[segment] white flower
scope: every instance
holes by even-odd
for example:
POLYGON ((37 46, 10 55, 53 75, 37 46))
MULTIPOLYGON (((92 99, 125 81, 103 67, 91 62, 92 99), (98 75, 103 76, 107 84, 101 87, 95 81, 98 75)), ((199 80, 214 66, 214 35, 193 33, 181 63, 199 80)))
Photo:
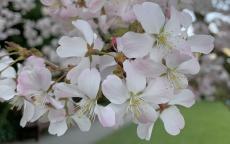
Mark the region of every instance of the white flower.
MULTIPOLYGON (((185 125, 185 122, 183 117, 179 110, 175 105, 180 105, 188 108, 192 106, 195 102, 195 98, 193 93, 189 90, 188 89, 184 89, 179 91, 174 95, 172 95, 169 97, 169 101, 166 105, 166 107, 162 106, 163 107, 163 111, 161 111, 160 115, 160 119, 163 121, 165 129, 169 134, 173 135, 177 135, 180 133, 181 129, 183 129, 185 125)), ((142 123, 138 124, 137 133, 139 137, 139 138, 143 139, 150 140, 151 135, 154 124, 155 123, 140 124, 142 123)))
POLYGON ((144 123, 153 122, 157 119, 157 114, 153 106, 153 105, 156 106, 157 104, 166 102, 167 99, 163 98, 169 93, 169 86, 165 85, 164 80, 160 78, 158 78, 149 82, 148 86, 146 88, 146 77, 136 72, 131 64, 127 61, 125 61, 123 65, 124 65, 124 69, 126 73, 126 83, 123 83, 121 79, 115 75, 110 75, 103 81, 102 85, 102 89, 103 93, 111 102, 116 112, 117 120, 121 120, 125 115, 131 115, 134 121, 139 121, 137 122, 144 123))
MULTIPOLYGON (((70 84, 73 86, 67 85, 63 86, 69 94, 68 95, 75 97, 79 97, 83 99, 80 102, 76 104, 80 108, 78 112, 77 112, 78 117, 86 116, 92 120, 94 120, 96 114, 101 124, 105 127, 112 127, 115 123, 115 114, 113 110, 112 110, 110 106, 105 106, 105 107, 98 104, 97 103, 98 98, 101 96, 100 91, 101 76, 98 70, 94 68, 88 69, 90 68, 85 68, 80 74, 77 79, 77 85, 76 83, 70 84)), ((72 80, 70 81, 74 81, 76 80, 72 80)))
POLYGON ((75 20, 77 21, 73 21, 72 23, 77 29, 81 31, 84 37, 85 38, 79 37, 75 37, 63 36, 59 41, 59 45, 60 45, 57 49, 57 53, 59 56, 64 58, 69 57, 85 57, 89 49, 93 49, 100 50, 102 49, 104 44, 103 43, 100 39, 93 31, 89 23, 83 20, 75 20))

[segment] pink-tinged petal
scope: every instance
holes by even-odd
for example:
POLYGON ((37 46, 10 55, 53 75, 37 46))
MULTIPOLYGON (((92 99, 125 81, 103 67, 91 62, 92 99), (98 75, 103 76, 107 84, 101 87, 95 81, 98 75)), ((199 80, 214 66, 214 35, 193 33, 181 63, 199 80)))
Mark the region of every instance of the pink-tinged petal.
POLYGON ((164 78, 157 77, 159 78, 154 79, 149 82, 147 87, 144 91, 142 95, 141 95, 145 101, 156 105, 159 104, 166 103, 171 99, 167 98, 172 95, 173 95, 173 89, 170 83, 164 78))
POLYGON ((53 123, 65 120, 66 118, 66 114, 64 109, 61 110, 51 109, 48 114, 48 118, 51 123, 53 123))
POLYGON ((100 74, 98 70, 94 68, 90 69, 85 69, 80 75, 78 79, 78 88, 90 98, 92 99, 96 98, 97 94, 99 90, 101 79, 101 78, 100 74))
POLYGON ((122 36, 123 37, 117 38, 117 44, 118 50, 122 52, 129 58, 140 58, 146 56, 150 51, 153 45, 154 41, 154 39, 150 36, 147 34, 143 34, 131 32, 127 32, 127 33, 122 36))
POLYGON ((83 39, 80 37, 73 37, 63 36, 59 41, 59 45, 60 45, 57 49, 56 51, 58 55, 59 56, 64 58, 69 57, 81 57, 85 56, 85 55, 87 51, 87 44, 84 39, 83 39))
POLYGON ((63 104, 59 101, 51 97, 48 97, 47 100, 48 103, 52 105, 55 109, 63 109, 64 108, 64 104, 63 104))
POLYGON ((110 75, 103 81, 102 86, 102 91, 105 96, 105 97, 109 99, 111 103, 117 104, 121 104, 125 102, 129 97, 128 91, 127 89, 122 82, 122 80, 118 77, 115 75, 110 75))
POLYGON ((18 77, 18 81, 17 90, 19 94, 24 95, 29 95, 35 93, 33 92, 43 91, 47 91, 51 83, 52 75, 51 77, 51 72, 46 68, 35 68, 32 70, 24 70, 20 73, 18 77))
POLYGON ((127 60, 123 63, 124 70, 126 73, 126 81, 127 87, 129 91, 134 93, 135 94, 136 94, 142 91, 146 86, 146 76, 143 75, 135 70, 134 66, 127 60))
POLYGON ((186 55, 177 50, 174 50, 170 52, 165 58, 166 64, 168 68, 174 69, 178 67, 178 66, 184 62, 189 60, 190 59, 192 58, 188 55, 186 55))
POLYGON ((164 29, 166 33, 167 32, 170 33, 172 35, 177 35, 181 32, 181 28, 179 18, 180 12, 179 12, 173 7, 171 7, 171 14, 170 18, 167 22, 164 29))
POLYGON ((20 122, 20 126, 25 127, 27 122, 29 122, 33 117, 35 109, 35 106, 29 102, 25 100, 24 101, 24 109, 23 107, 24 111, 23 109, 23 115, 20 122))
POLYGON ((90 62, 89 58, 82 58, 79 64, 75 67, 70 70, 67 74, 67 79, 69 79, 72 85, 73 84, 77 84, 78 78, 82 71, 85 70, 85 69, 90 67, 90 62))
POLYGON ((171 105, 181 105, 189 108, 190 107, 194 104, 195 104, 195 97, 192 91, 188 89, 184 89, 182 90, 181 90, 176 94, 173 96, 172 97, 169 103, 171 105))
POLYGON ((176 106, 172 106, 166 109, 161 113, 160 117, 162 120, 164 124, 165 129, 169 134, 174 135, 178 135, 180 133, 181 129, 183 129, 185 125, 185 123, 184 119, 179 110, 176 106))
POLYGON ((81 20, 75 20, 77 21, 73 21, 72 24, 81 31, 84 36, 86 40, 89 45, 92 45, 94 41, 94 33, 90 25, 87 21, 81 20))
POLYGON ((143 103, 145 104, 142 104, 138 107, 140 111, 140 114, 137 118, 138 122, 141 123, 145 124, 148 123, 155 122, 158 117, 158 114, 153 107, 154 106, 149 105, 151 104, 143 103))
POLYGON ((135 68, 135 70, 136 70, 147 77, 154 78, 155 78, 166 72, 167 68, 162 64, 161 63, 157 63, 150 59, 137 59, 133 61, 132 64, 135 68))
POLYGON ((214 38, 212 36, 208 35, 195 35, 188 38, 188 44, 190 45, 192 52, 198 52, 206 54, 208 54, 213 50, 214 46, 214 38))
POLYGON ((45 60, 42 58, 34 56, 30 56, 30 57, 26 59, 26 63, 25 64, 26 66, 37 67, 45 67, 45 60))
POLYGON ((177 69, 178 72, 185 74, 193 74, 191 75, 197 74, 200 70, 200 65, 197 59, 198 58, 193 58, 189 60, 182 63, 182 65, 181 63, 177 69))
POLYGON ((144 124, 139 123, 137 127, 137 134, 140 139, 148 140, 149 141, 151 137, 153 128, 154 127, 154 123, 150 123, 144 124))
POLYGON ((49 126, 48 131, 50 134, 60 136, 64 135, 67 130, 68 129, 67 124, 65 120, 60 121, 56 122, 51 122, 49 126))
POLYGON ((77 97, 81 97, 83 94, 79 92, 79 91, 76 85, 68 84, 63 82, 61 83, 55 84, 53 88, 55 97, 59 99, 62 98, 68 98, 77 97))
POLYGON ((137 19, 141 24, 145 31, 145 32, 153 34, 158 34, 163 26, 164 26, 165 21, 165 17, 164 14, 161 9, 159 5, 154 3, 148 2, 144 2, 142 5, 138 4, 134 6, 134 12, 137 18, 137 19))
POLYGON ((109 106, 104 107, 102 106, 97 105, 95 109, 95 113, 97 114, 99 120, 103 127, 113 127, 115 124, 115 113, 111 107, 109 106))
POLYGON ((72 118, 79 127, 81 131, 85 132, 89 131, 91 126, 91 122, 89 118, 85 116, 79 116, 76 114, 72 116, 72 118))

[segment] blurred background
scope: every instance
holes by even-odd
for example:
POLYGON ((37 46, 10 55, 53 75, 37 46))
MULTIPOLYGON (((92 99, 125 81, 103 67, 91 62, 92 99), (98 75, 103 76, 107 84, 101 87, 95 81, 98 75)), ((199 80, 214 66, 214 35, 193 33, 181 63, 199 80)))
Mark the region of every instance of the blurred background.
MULTIPOLYGON (((170 136, 164 130, 160 121, 157 122, 154 129, 151 142, 140 141, 136 135, 136 126, 128 124, 122 128, 114 130, 112 129, 104 129, 96 122, 91 131, 87 133, 83 133, 74 128, 70 130, 63 137, 58 137, 47 134, 47 125, 37 123, 31 124, 24 129, 20 128, 19 123, 21 116, 20 112, 16 112, 12 111, 7 103, 0 103, 0 143, 14 143, 29 144, 33 143, 50 144, 111 144, 115 143, 126 144, 143 144, 147 143, 166 144, 229 144, 230 142, 230 78, 230 0, 194 0, 193 4, 186 4, 178 6, 179 8, 189 12, 193 18, 193 24, 189 29, 189 34, 210 34, 215 37, 215 49, 210 55, 201 56, 200 60, 201 64, 201 71, 197 76, 192 78, 190 83, 197 97, 197 103, 192 109, 181 109, 187 124, 185 128, 179 136, 170 136)), ((62 64, 62 60, 58 58, 55 52, 57 45, 58 38, 65 33, 66 30, 62 22, 47 15, 39 0, 0 0, 0 47, 4 47, 4 41, 12 41, 26 47, 35 48, 39 49, 45 53, 48 59, 56 63, 62 64)))

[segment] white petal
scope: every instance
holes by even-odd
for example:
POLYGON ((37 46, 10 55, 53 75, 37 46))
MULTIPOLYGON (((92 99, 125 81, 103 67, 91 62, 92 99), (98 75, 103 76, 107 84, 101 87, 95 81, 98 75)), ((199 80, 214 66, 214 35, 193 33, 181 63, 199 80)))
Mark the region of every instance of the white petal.
POLYGON ((162 120, 164 124, 165 129, 169 134, 173 135, 177 135, 181 132, 179 131, 184 128, 185 124, 185 123, 184 119, 179 110, 176 106, 172 106, 166 109, 161 113, 160 117, 162 120))
POLYGON ((142 5, 138 4, 134 6, 134 12, 136 16, 138 21, 141 23, 143 28, 144 28, 145 32, 153 34, 158 34, 163 26, 165 22, 165 18, 164 14, 161 9, 159 5, 154 3, 148 2, 144 2, 142 5))
POLYGON ((147 102, 155 104, 159 104, 166 103, 169 101, 168 97, 172 95, 173 95, 173 90, 169 82, 164 78, 162 78, 158 77, 158 78, 151 80, 148 84, 148 86, 144 91, 142 95, 143 99, 147 102))
POLYGON ((179 18, 180 13, 173 7, 171 7, 171 14, 170 18, 167 22, 165 26, 165 32, 167 32, 172 35, 178 35, 181 31, 179 30, 181 30, 179 18))
POLYGON ((210 53, 213 50, 214 46, 214 38, 212 36, 208 35, 195 35, 193 36, 188 38, 188 42, 191 48, 192 52, 198 52, 206 54, 210 53))
POLYGON ((150 55, 150 59, 157 63, 161 63, 163 58, 166 54, 166 51, 164 49, 160 48, 153 48, 152 50, 151 48, 150 55))
POLYGON ((127 60, 123 63, 124 70, 126 73, 126 79, 127 87, 129 90, 129 91, 134 93, 135 94, 136 94, 142 91, 146 86, 146 77, 143 75, 137 72, 131 63, 127 60))
POLYGON ((91 69, 85 69, 80 75, 78 79, 78 88, 83 92, 89 97, 92 99, 96 98, 97 94, 99 90, 101 79, 100 73, 99 73, 97 69, 93 68, 91 69))
POLYGON ((24 101, 24 106, 23 115, 20 122, 20 126, 25 127, 27 122, 29 122, 33 117, 35 109, 34 105, 29 102, 25 100, 24 101))
POLYGON ((128 91, 127 89, 122 82, 122 80, 118 77, 115 75, 110 75, 103 81, 102 86, 102 91, 105 96, 105 97, 109 99, 111 103, 117 104, 121 104, 125 102, 129 97, 128 91))
POLYGON ((166 68, 163 64, 159 63, 157 63, 153 61, 150 59, 137 59, 133 61, 132 64, 138 72, 139 72, 148 77, 153 78, 157 77, 166 72, 166 68))
POLYGON ((8 68, 1 73, 1 77, 8 78, 16 78, 16 72, 14 68, 12 67, 10 67, 8 68))
POLYGON ((43 115, 47 112, 47 109, 43 106, 36 106, 35 108, 33 118, 29 121, 31 122, 35 122, 36 121, 43 115))
POLYGON ((103 127, 113 127, 115 124, 115 113, 111 107, 109 106, 104 107, 97 105, 95 109, 95 113, 97 114, 99 120, 103 127))
POLYGON ((57 49, 56 51, 58 55, 59 56, 64 58, 69 57, 81 57, 85 56, 85 55, 87 51, 87 46, 86 41, 79 37, 73 37, 63 36, 59 41, 59 45, 60 45, 57 49))
POLYGON ((4 80, 0 80, 0 94, 1 92, 0 98, 4 99, 5 100, 9 100, 13 98, 16 94, 15 90, 16 88, 16 82, 12 79, 2 79, 4 80))
POLYGON ((77 21, 73 21, 72 24, 81 31, 84 36, 86 40, 89 45, 92 45, 94 40, 94 33, 91 27, 87 21, 81 20, 75 20, 77 21))
POLYGON ((137 134, 140 139, 149 140, 150 140, 153 128, 154 127, 154 123, 143 124, 139 123, 137 129, 137 134))
POLYGON ((138 121, 138 122, 142 123, 146 123, 155 122, 158 116, 158 114, 152 106, 146 103, 144 103, 139 106, 140 114, 137 119, 138 121))
POLYGON ((70 70, 67 74, 67 79, 69 79, 72 85, 73 84, 77 84, 77 81, 79 76, 83 70, 90 67, 90 62, 89 58, 82 58, 79 64, 75 67, 70 70))
POLYGON ((81 131, 85 132, 90 130, 91 124, 91 123, 90 119, 85 116, 82 116, 80 117, 76 114, 72 116, 72 118, 79 127, 81 131))
POLYGON ((53 122, 55 123, 51 122, 48 129, 48 132, 53 135, 62 136, 67 130, 68 129, 67 124, 65 120, 61 120, 63 121, 53 122))
POLYGON ((196 58, 192 58, 194 59, 191 59, 182 63, 182 65, 181 63, 177 69, 178 72, 185 74, 193 74, 193 75, 198 73, 200 69, 200 66, 198 60, 196 58))
POLYGON ((67 98, 76 97, 80 97, 82 95, 78 90, 76 86, 77 85, 68 84, 63 82, 61 83, 55 84, 53 88, 54 89, 54 93, 55 97, 60 98, 58 99, 63 98, 67 98))
POLYGON ((179 17, 181 25, 186 28, 188 28, 192 23, 192 17, 188 12, 182 11, 184 12, 181 12, 179 17))
POLYGON ((131 32, 127 32, 127 33, 122 36, 123 37, 117 38, 117 44, 118 50, 122 52, 129 58, 140 58, 145 56, 149 53, 151 48, 152 48, 154 40, 153 38, 146 34, 143 34, 131 32))
POLYGON ((172 96, 172 100, 168 103, 171 105, 181 105, 187 107, 191 107, 195 102, 195 97, 192 91, 188 89, 184 89, 180 91, 176 94, 177 95, 172 96))

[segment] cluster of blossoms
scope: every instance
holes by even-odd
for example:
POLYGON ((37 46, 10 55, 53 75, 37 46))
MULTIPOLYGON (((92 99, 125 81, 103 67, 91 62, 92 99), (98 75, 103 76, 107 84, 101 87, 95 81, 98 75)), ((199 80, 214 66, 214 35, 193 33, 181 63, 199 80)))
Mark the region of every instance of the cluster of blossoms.
POLYGON ((23 115, 20 124, 23 128, 28 123, 34 122, 40 120, 50 123, 48 131, 52 134, 60 136, 64 134, 70 126, 76 124, 83 131, 89 131, 93 122, 97 118, 103 127, 117 127, 129 121, 131 121, 137 124, 137 135, 142 139, 150 140, 153 127, 157 119, 163 120, 165 130, 172 135, 178 135, 185 124, 184 119, 177 106, 191 107, 195 102, 195 97, 192 91, 188 89, 188 76, 194 75, 198 73, 200 69, 198 58, 195 56, 199 53, 208 54, 213 50, 213 46, 214 38, 208 35, 199 35, 187 36, 187 30, 192 22, 192 18, 188 13, 179 11, 172 6, 167 6, 167 11, 163 11, 159 5, 152 2, 129 0, 122 1, 118 0, 111 1, 95 0, 76 1, 68 0, 42 0, 42 2, 53 16, 62 18, 66 22, 72 19, 72 31, 61 37, 58 42, 59 46, 56 50, 56 54, 65 60, 67 64, 63 66, 58 66, 47 60, 35 49, 26 49, 13 43, 8 43, 7 49, 9 53, 2 51, 0 58, 0 89, 2 102, 10 100, 11 104, 19 109, 23 108, 23 115), (118 27, 126 27, 125 31, 118 36, 109 32, 118 27), (23 64, 17 65, 17 73, 12 65, 23 60, 23 64), (15 60, 11 59, 9 55, 18 55, 19 57, 15 60))

